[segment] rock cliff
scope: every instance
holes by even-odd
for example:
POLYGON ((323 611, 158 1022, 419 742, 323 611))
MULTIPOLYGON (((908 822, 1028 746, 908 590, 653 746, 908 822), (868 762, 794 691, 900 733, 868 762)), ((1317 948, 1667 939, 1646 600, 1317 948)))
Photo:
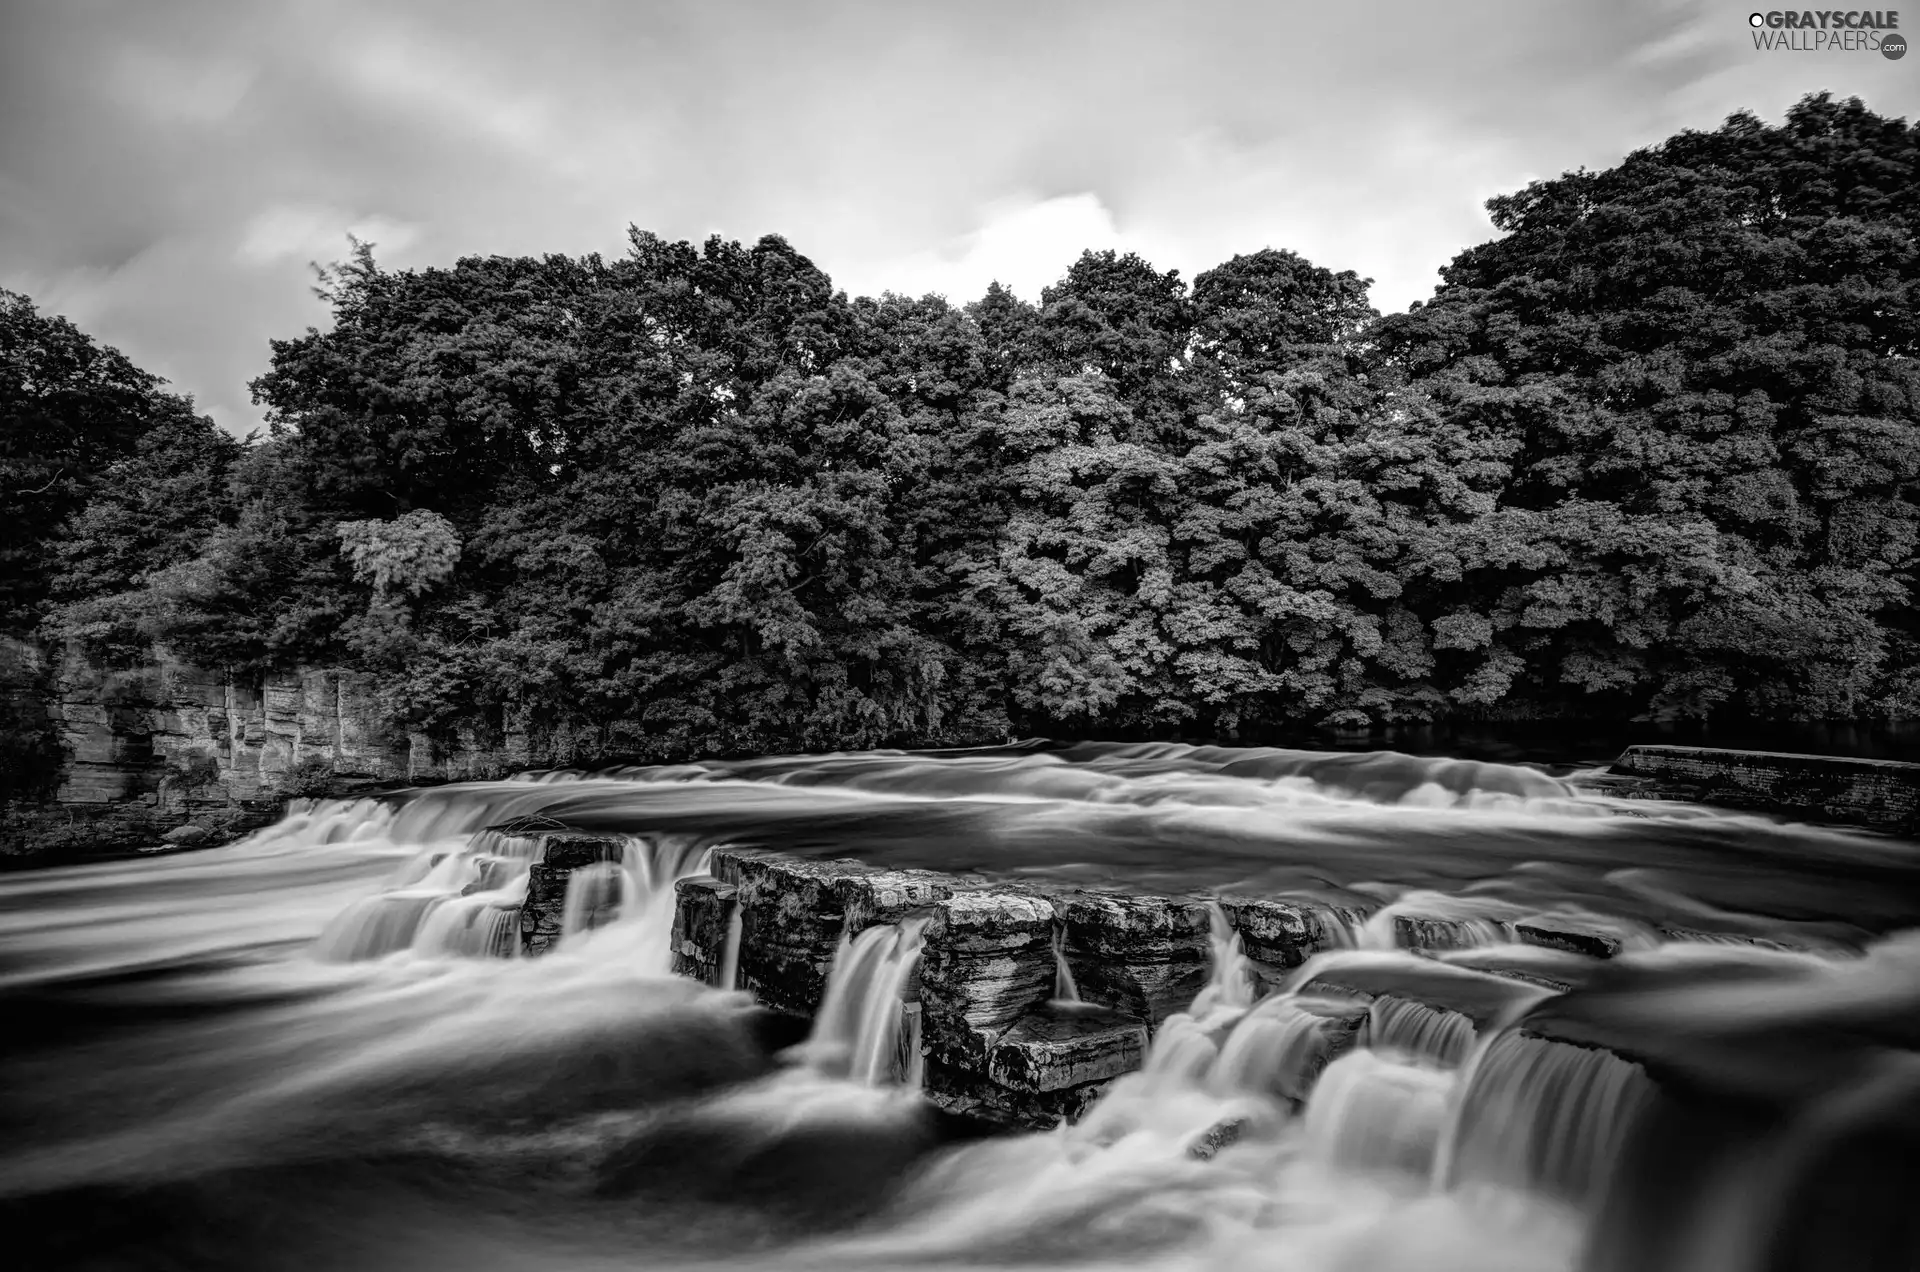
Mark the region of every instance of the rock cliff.
POLYGON ((290 797, 346 793, 361 788, 493 777, 550 760, 526 733, 506 730, 491 738, 469 731, 447 742, 391 727, 366 675, 330 670, 302 670, 251 678, 202 669, 165 657, 138 668, 103 668, 74 651, 7 642, 0 652, 0 687, 9 721, 18 733, 42 731, 50 753, 42 789, 19 791, 0 822, 0 851, 16 858, 60 858, 161 845, 169 833, 191 825, 208 833, 176 835, 176 842, 210 842, 277 817, 290 797))

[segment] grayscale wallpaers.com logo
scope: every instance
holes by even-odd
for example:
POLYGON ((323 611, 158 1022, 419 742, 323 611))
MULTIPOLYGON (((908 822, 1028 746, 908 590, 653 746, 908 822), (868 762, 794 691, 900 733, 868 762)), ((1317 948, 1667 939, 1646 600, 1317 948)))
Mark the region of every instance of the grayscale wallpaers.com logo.
POLYGON ((1907 51, 1907 39, 1898 33, 1899 11, 1769 11, 1751 13, 1748 19, 1756 49, 1779 51, 1836 52, 1841 51, 1877 52, 1889 60, 1899 60, 1907 51))

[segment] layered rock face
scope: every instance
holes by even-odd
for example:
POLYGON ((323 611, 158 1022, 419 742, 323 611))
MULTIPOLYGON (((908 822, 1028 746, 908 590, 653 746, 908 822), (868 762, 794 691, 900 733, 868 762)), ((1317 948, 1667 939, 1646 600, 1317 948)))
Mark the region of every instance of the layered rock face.
MULTIPOLYGON (((1126 963, 1117 960, 1111 968, 1084 957, 1081 966, 1134 1005, 1132 1010, 1095 999, 1093 1012, 1052 1002, 1056 978, 1055 929, 1074 902, 1009 890, 960 893, 941 905, 927 932, 921 974, 922 1038, 926 1057, 925 1092, 936 1107, 1007 1125, 1045 1126, 1078 1116, 1113 1078, 1140 1067, 1148 1036, 1146 1000, 1126 963)), ((1145 903, 1127 910, 1144 936, 1137 950, 1129 951, 1115 935, 1107 948, 1136 955, 1134 967, 1166 967, 1166 934, 1177 922, 1150 918, 1153 907, 1145 903)), ((1083 932, 1095 926, 1083 908, 1083 932)))
MULTIPOLYGON (((1078 1118, 1114 1079, 1141 1068, 1152 1037, 1171 1014, 1187 1010, 1211 976, 1215 913, 1229 925, 1259 978, 1271 986, 1317 953, 1350 946, 1368 915, 1358 908, 1298 898, 1225 897, 1218 900, 986 885, 928 872, 889 871, 854 862, 794 858, 763 850, 720 849, 711 857, 712 874, 677 883, 673 967, 683 974, 747 992, 761 1005, 799 1021, 820 1011, 836 956, 852 937, 874 925, 925 915, 919 968, 903 990, 903 1009, 919 1019, 924 1098, 949 1113, 1004 1126, 1040 1129, 1078 1118), (1081 1001, 1056 998, 1064 963, 1081 1001)), ((1367 1040, 1424 1054, 1435 1064, 1458 1066, 1473 1038, 1543 997, 1576 985, 1620 949, 1616 938, 1541 918, 1514 926, 1513 938, 1536 953, 1504 956, 1512 964, 1471 969, 1434 962, 1427 972, 1352 966, 1309 982, 1298 1001, 1320 1020, 1316 1056, 1293 1075, 1301 1086, 1274 1093, 1298 1102, 1324 1066, 1367 1040)), ((1448 919, 1395 914, 1395 933, 1406 948, 1452 949, 1463 941, 1448 919)))
MULTIPOLYGON (((819 1007, 840 941, 875 924, 893 922, 953 894, 952 881, 932 873, 882 870, 851 861, 815 861, 754 850, 719 849, 712 854, 711 869, 717 883, 733 888, 742 923, 736 986, 769 1008, 810 1018, 819 1007)), ((718 967, 719 956, 704 952, 697 958, 718 967)))
MULTIPOLYGON (((527 894, 521 912, 521 948, 525 954, 538 955, 552 948, 563 933, 568 895, 575 873, 586 866, 623 864, 627 845, 622 837, 569 833, 544 833, 533 837, 539 842, 538 859, 529 866, 527 894)), ((578 917, 583 930, 599 926, 611 918, 621 899, 617 889, 610 889, 578 917)))
MULTIPOLYGON (((728 946, 736 927, 734 920, 739 889, 710 877, 683 878, 675 883, 676 901, 671 939, 672 972, 720 987, 731 987, 734 977, 728 963, 728 946)), ((732 952, 737 962, 737 945, 732 952)))
POLYGON ((1187 1007, 1207 981, 1210 969, 1209 938, 1212 923, 1208 906, 1202 901, 1082 892, 1059 900, 1056 911, 1065 931, 1064 953, 1082 997, 1109 1006, 1129 1017, 1154 1025, 1187 1007))
POLYGON ((1349 945, 1351 933, 1365 917, 1365 911, 1355 908, 1268 898, 1226 897, 1220 903, 1262 982, 1271 984, 1315 954, 1349 945))
POLYGON ((1161 992, 1151 999, 1141 987, 1205 979, 1205 908, 1201 908, 1199 948, 1169 935, 1191 936, 1192 917, 1163 902, 1084 896, 1057 899, 1023 891, 982 889, 930 872, 882 870, 851 861, 811 861, 762 851, 720 849, 711 857, 712 876, 679 881, 673 941, 675 970, 720 984, 730 936, 738 941, 733 985, 770 1009, 808 1019, 820 1009, 836 956, 846 940, 872 926, 927 915, 918 974, 908 982, 902 1006, 919 1017, 926 1097, 947 1111, 1007 1125, 1045 1126, 1080 1113, 1114 1077, 1140 1067, 1151 1023, 1186 1005, 1161 992), (1054 1004, 1057 934, 1070 910, 1086 939, 1081 962, 1093 982, 1110 989, 1118 1004, 1054 1004), (1102 962, 1093 953, 1096 939, 1115 957, 1102 962), (1129 944, 1124 914, 1139 939, 1129 944))
MULTIPOLYGON (((677 880, 671 942, 673 971, 747 994, 765 1011, 774 1034, 797 1040, 824 1005, 836 964, 863 931, 911 919, 920 939, 917 968, 898 985, 902 1017, 916 1022, 921 1091, 929 1103, 950 1114, 1004 1127, 1043 1128, 1079 1118, 1115 1079, 1141 1068, 1154 1034, 1205 987, 1228 934, 1270 989, 1317 954, 1351 946, 1370 916, 1353 906, 1296 897, 1171 897, 991 884, 933 872, 888 870, 853 861, 793 857, 761 849, 717 848, 705 858, 709 873, 677 880), (1058 996, 1070 981, 1079 1000, 1058 996)), ((1275 1097, 1301 1102, 1325 1067, 1360 1045, 1414 1054, 1447 1069, 1463 1065, 1473 1044, 1526 1017, 1517 1064, 1575 1067, 1616 1061, 1639 1073, 1640 1052, 1616 1039, 1589 1037, 1536 1007, 1595 980, 1621 947, 1618 937, 1543 916, 1511 924, 1500 944, 1468 963, 1336 960, 1291 995, 1292 1008, 1313 1017, 1311 1055, 1288 1067, 1275 1097)), ((527 891, 514 929, 522 955, 546 954, 566 931, 605 922, 624 899, 615 867, 648 845, 628 837, 567 830, 498 828, 501 870, 529 858, 527 891), (611 888, 578 887, 584 870, 611 888)), ((1457 950, 1462 942, 1453 919, 1395 912, 1392 929, 1403 950, 1457 950)), ((472 888, 498 887, 501 880, 482 877, 472 888)))
MULTIPOLYGON (((836 966, 875 925, 899 924, 919 939, 915 970, 885 984, 911 1028, 897 1072, 918 1072, 923 1097, 948 1114, 1003 1127, 1046 1128, 1079 1118, 1115 1079, 1142 1068, 1152 1038, 1208 984, 1217 952, 1237 947, 1270 990, 1318 954, 1351 946, 1358 935, 1393 933, 1397 946, 1415 952, 1461 949, 1459 921, 1394 910, 1386 927, 1355 906, 1298 897, 1169 897, 990 883, 932 872, 888 870, 853 861, 794 857, 763 849, 717 848, 704 858, 709 873, 676 880, 671 939, 673 971, 752 996, 774 1036, 797 1041, 824 1007, 836 966), (1060 997, 1070 983, 1079 1000, 1060 997)), ((1471 961, 1335 959, 1293 990, 1277 1020, 1293 1020, 1295 1060, 1276 1066, 1272 1096, 1300 1104, 1328 1066, 1358 1047, 1417 1057, 1428 1066, 1461 1070, 1477 1042, 1500 1039, 1484 1064, 1531 1072, 1587 1074, 1637 1101, 1648 1069, 1673 1069, 1637 1035, 1544 1008, 1615 975, 1619 938, 1555 917, 1515 921, 1471 961)), ((564 933, 607 921, 622 901, 630 855, 664 846, 625 836, 503 825, 484 858, 510 871, 514 859, 530 861, 526 894, 512 931, 523 956, 548 953, 564 933)), ((1576 1200, 1590 1185, 1574 1164, 1554 1186, 1576 1200)), ((1225 1125, 1195 1153, 1219 1152, 1237 1131, 1225 1125)), ((501 886, 484 871, 470 890, 501 886)))
POLYGON ((208 832, 187 842, 206 842, 278 817, 291 797, 342 793, 361 787, 488 778, 555 761, 550 742, 509 726, 493 737, 469 729, 449 742, 392 728, 367 675, 311 669, 244 679, 166 658, 136 669, 102 669, 77 654, 11 642, 0 659, 0 684, 15 718, 46 718, 61 755, 49 800, 14 808, 2 851, 32 854, 58 847, 84 851, 159 845, 168 831, 192 824, 208 832))

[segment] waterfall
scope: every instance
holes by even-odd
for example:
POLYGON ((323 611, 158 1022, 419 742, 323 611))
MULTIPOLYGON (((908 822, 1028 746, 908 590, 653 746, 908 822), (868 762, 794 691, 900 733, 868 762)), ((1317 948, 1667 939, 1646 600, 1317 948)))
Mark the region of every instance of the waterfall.
POLYGON ((675 900, 674 883, 681 878, 706 873, 712 848, 690 837, 662 835, 630 838, 621 862, 598 863, 576 868, 569 879, 558 952, 567 953, 581 948, 582 939, 593 933, 589 946, 601 955, 665 975, 671 964, 671 933, 675 900))
POLYGON ((1329 1164, 1368 1172, 1395 1172, 1424 1182, 1431 1173, 1446 1127, 1449 1102, 1455 1088, 1455 1075, 1425 1065, 1397 1060, 1371 1051, 1357 1049, 1332 1062, 1322 1074, 1307 1105, 1305 1134, 1308 1154, 1329 1164))
POLYGON ((722 959, 717 978, 717 988, 730 991, 738 988, 738 975, 740 948, 743 930, 743 910, 738 898, 728 900, 728 922, 723 948, 722 959))
POLYGON ((238 844, 0 876, 0 1003, 20 1019, 0 1069, 15 1115, 0 1146, 0 1199, 27 1218, 15 1261, 35 1266, 409 1266, 419 1251, 573 1272, 642 1246, 659 1262, 765 1272, 794 1267, 1286 1267, 1404 1272, 1753 1272, 1820 1267, 1886 1272, 1909 1268, 1920 1157, 1920 1063, 1912 1046, 1920 961, 1920 860, 1906 839, 1775 825, 1748 816, 1569 818, 1544 807, 1415 809, 1438 765, 1403 757, 1330 760, 1161 746, 1132 751, 804 757, 395 792, 385 803, 306 806, 238 844), (704 846, 725 843, 791 859, 688 887, 683 966, 817 1012, 804 1069, 773 1063, 787 1028, 744 999, 665 972, 675 880, 709 870, 704 846), (1128 911, 1127 924, 1068 940, 1045 896, 1080 884, 1128 911), (942 894, 937 976, 919 918, 848 930, 842 915, 942 894), (1845 946, 1839 955, 1652 940, 1695 927, 1845 946), (1577 949, 1455 948, 1561 932, 1618 938, 1604 960, 1577 949), (1034 1131, 967 1139, 924 1107, 933 1101, 1034 1131), (1351 798, 1275 785, 1304 763, 1373 793, 1351 798), (1333 903, 1387 906, 1364 931, 1333 903), (1172 985, 1192 1001, 1150 1033, 1172 985), (1067 1004, 1081 978, 1116 1005, 1067 1004), (750 939, 727 893, 761 907, 750 939), (783 979, 775 965, 804 951, 813 969, 783 979))
POLYGON ((1219 1049, 1207 1075, 1209 1085, 1219 1094, 1248 1093, 1275 1096, 1292 1101, 1304 1101, 1321 1071, 1326 1067, 1334 1042, 1332 1022, 1324 1012, 1315 1010, 1316 1001, 1291 994, 1276 994, 1260 1002, 1236 1024, 1219 1049))
POLYGON ((412 951, 426 955, 473 957, 516 957, 520 951, 521 906, 525 892, 524 874, 517 887, 494 892, 480 892, 441 901, 427 913, 411 943, 412 951))
POLYGON ((558 949, 566 949, 593 929, 605 926, 618 917, 623 903, 631 891, 629 869, 620 862, 604 861, 577 867, 568 876, 558 949))
POLYGON ((324 962, 350 962, 376 959, 411 947, 423 920, 430 910, 446 900, 446 894, 436 890, 409 890, 384 893, 357 901, 335 918, 314 942, 313 955, 324 962))
MULTIPOLYGON (((409 859, 384 891, 356 899, 330 921, 311 945, 311 956, 326 962, 365 962, 406 951, 421 957, 514 957, 520 952, 522 913, 540 844, 530 833, 481 828, 457 844, 437 843, 409 859)), ((626 836, 623 858, 579 865, 567 873, 556 952, 627 947, 636 966, 666 970, 676 879, 702 870, 708 849, 688 836, 626 836)), ((730 949, 737 960, 737 929, 730 949)))
POLYGON ((1476 1039, 1476 1029, 1471 1019, 1457 1012, 1431 1007, 1415 1001, 1384 994, 1371 1004, 1363 1036, 1364 1044, 1375 1051, 1398 1053, 1448 1068, 1457 1067, 1466 1060, 1476 1039))
POLYGON ((1397 949, 1440 950, 1468 949, 1513 943, 1516 939, 1513 922, 1520 915, 1513 907, 1477 899, 1416 890, 1374 913, 1362 923, 1357 943, 1360 948, 1385 951, 1397 949))
POLYGON ((1583 1207, 1597 1205, 1633 1123, 1651 1099, 1652 1087, 1640 1067, 1605 1051, 1559 1042, 1511 1029, 1496 1035, 1470 1062, 1463 1074, 1464 1088, 1450 1123, 1436 1175, 1443 1187, 1478 1181, 1544 1192, 1583 1207))
POLYGON ((830 971, 824 997, 806 1048, 818 1068, 869 1086, 893 1082, 918 1085, 917 1011, 908 1012, 908 990, 918 967, 927 917, 914 915, 896 924, 875 925, 854 936, 843 936, 830 971), (902 1038, 914 1037, 914 1061, 902 1064, 902 1038))
MULTIPOLYGON (((1151 1084, 1204 1085, 1218 1066, 1224 1049, 1253 1006, 1256 982, 1251 961, 1244 954, 1241 939, 1218 902, 1209 902, 1210 934, 1210 977, 1187 1011, 1169 1016, 1158 1027, 1143 1067, 1144 1079, 1151 1084)), ((1245 1055, 1236 1057, 1236 1081, 1256 1082, 1251 1067, 1258 1062, 1245 1055)))
POLYGON ((1208 903, 1210 927, 1210 980, 1195 1000, 1190 1014, 1201 1017, 1219 1008, 1245 1009, 1254 1002, 1256 979, 1252 963, 1245 955, 1241 936, 1232 926, 1222 906, 1215 900, 1208 903))
POLYGON ((1056 924, 1053 935, 1052 948, 1055 970, 1055 981, 1051 999, 1058 1002, 1077 1003, 1082 1001, 1065 952, 1065 924, 1056 924))

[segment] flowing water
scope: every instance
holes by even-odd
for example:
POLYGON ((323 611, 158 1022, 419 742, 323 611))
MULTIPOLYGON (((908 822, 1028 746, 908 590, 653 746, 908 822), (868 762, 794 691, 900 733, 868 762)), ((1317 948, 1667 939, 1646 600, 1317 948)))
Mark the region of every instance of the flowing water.
MULTIPOLYGON (((11 1267, 107 1269, 1123 1268, 1386 1272, 1890 1272, 1920 1263, 1920 846, 1885 836, 1585 795, 1547 769, 1415 757, 1145 745, 784 758, 470 784, 298 808, 275 826, 226 848, 0 877, 0 1200, 11 1267), (843 943, 810 1038, 783 1037, 744 996, 668 973, 674 879, 702 873, 720 845, 757 846, 1036 885, 1310 899, 1337 917, 1325 951, 1298 968, 1258 968, 1216 904, 1207 987, 1155 1031, 1147 1058, 1070 1127, 981 1138, 921 1099, 915 984, 926 915, 865 929, 843 943), (518 910, 537 881, 530 830, 559 824, 619 837, 626 851, 574 870, 544 955, 520 955, 518 910), (1515 942, 1543 921, 1608 946, 1609 961, 1515 942)), ((719 978, 732 985, 741 935, 736 914, 719 978)), ((1054 997, 1081 996, 1062 955, 1054 997)))
POLYGON ((906 988, 918 965, 927 917, 912 917, 895 924, 879 924, 843 938, 806 1048, 810 1060, 823 1072, 867 1085, 890 1083, 912 1088, 919 1086, 918 1048, 907 1044, 915 1027, 906 1003, 912 999, 906 988))

